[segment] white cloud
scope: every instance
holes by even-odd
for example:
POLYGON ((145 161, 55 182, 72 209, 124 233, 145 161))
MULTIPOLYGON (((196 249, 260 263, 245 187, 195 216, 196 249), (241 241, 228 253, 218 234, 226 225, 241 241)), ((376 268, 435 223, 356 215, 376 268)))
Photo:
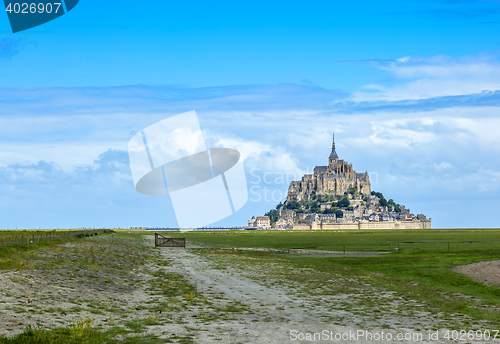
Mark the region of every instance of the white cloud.
MULTIPOLYGON (((338 155, 352 164, 355 170, 374 172, 373 188, 419 212, 433 217, 436 226, 447 226, 440 220, 443 214, 453 214, 460 220, 460 213, 451 205, 455 200, 479 195, 488 199, 497 197, 500 166, 500 128, 499 107, 445 102, 443 106, 426 109, 404 107, 390 108, 395 102, 387 101, 385 110, 369 107, 378 102, 369 103, 360 111, 356 102, 335 103, 331 93, 320 89, 299 89, 290 87, 291 93, 278 94, 273 98, 272 86, 247 90, 238 87, 218 90, 217 94, 209 95, 199 90, 181 90, 173 99, 155 97, 156 89, 144 87, 145 98, 135 97, 134 90, 100 90, 99 96, 89 96, 84 89, 72 90, 70 97, 67 90, 6 90, 10 103, 0 117, 0 171, 2 176, 0 201, 11 224, 18 224, 22 214, 38 212, 48 226, 67 212, 65 223, 72 226, 86 225, 87 219, 72 208, 85 209, 94 219, 127 225, 132 220, 134 225, 165 225, 168 221, 163 212, 172 205, 135 193, 128 164, 118 157, 106 155, 104 160, 95 158, 111 148, 126 151, 128 141, 137 131, 172 115, 196 109, 207 147, 221 146, 238 149, 249 173, 253 167, 264 173, 302 176, 317 165, 326 165, 330 151, 332 129, 335 133, 338 155), (40 160, 54 163, 57 167, 46 171, 37 166, 40 160), (268 97, 245 97, 245 93, 260 93, 264 89, 268 97), (441 205, 437 208, 425 208, 429 199, 441 205), (61 101, 66 103, 64 114, 57 105, 61 101), (43 94, 53 95, 55 99, 44 101, 43 94), (70 224, 73 218, 80 218, 78 224, 70 224), (190 98, 191 92, 204 95, 190 98), (422 209, 414 208, 414 204, 422 204, 422 209), (255 106, 251 101, 261 102, 255 106)), ((385 66, 400 84, 406 87, 413 82, 449 81, 450 75, 473 78, 473 68, 460 74, 456 65, 463 65, 468 61, 456 60, 414 61, 409 57, 385 66), (447 67, 458 74, 446 72, 447 67)), ((246 217, 263 213, 278 202, 264 204, 250 203, 231 219, 233 225, 245 223, 246 217)), ((372 85, 366 88, 376 91, 375 98, 382 99, 394 92, 399 99, 407 96, 397 90, 396 86, 372 85)), ((285 193, 288 186, 286 182, 272 186, 285 193)), ((478 82, 488 81, 483 74, 478 82)))
POLYGON ((356 92, 353 96, 354 101, 393 100, 418 99, 479 93, 486 91, 500 90, 500 62, 495 55, 486 54, 470 57, 454 58, 446 56, 436 56, 427 58, 405 57, 389 61, 382 61, 372 60, 359 62, 365 63, 390 73, 392 77, 391 86, 381 85, 366 85, 365 88, 379 92, 356 92))
POLYGON ((298 167, 299 161, 292 154, 283 147, 279 146, 273 146, 255 141, 245 141, 247 140, 231 137, 220 137, 216 140, 215 147, 219 146, 223 147, 237 149, 240 153, 240 158, 248 169, 257 169, 264 172, 281 173, 291 173, 298 176, 302 175, 306 172, 298 167))

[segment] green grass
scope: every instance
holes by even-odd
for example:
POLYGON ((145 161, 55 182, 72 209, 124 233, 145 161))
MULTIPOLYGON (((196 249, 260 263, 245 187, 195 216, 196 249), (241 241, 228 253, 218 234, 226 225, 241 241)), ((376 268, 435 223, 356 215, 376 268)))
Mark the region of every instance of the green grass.
POLYGON ((238 231, 212 232, 189 232, 185 233, 173 232, 160 233, 167 236, 180 237, 186 237, 189 241, 201 243, 209 247, 219 248, 231 247, 252 248, 263 247, 277 249, 307 249, 341 251, 345 245, 347 251, 396 251, 398 247, 402 250, 424 250, 447 251, 449 242, 451 251, 496 249, 500 247, 500 229, 469 229, 467 230, 384 230, 344 231, 238 231))
POLYGON ((63 240, 74 235, 75 232, 85 232, 85 234, 81 234, 80 237, 94 235, 97 233, 99 235, 108 233, 100 232, 100 229, 91 230, 89 229, 84 230, 82 229, 60 229, 56 230, 52 229, 28 230, 10 230, 0 229, 0 248, 6 246, 13 245, 28 244, 28 239, 30 242, 36 242, 56 240, 63 240))
MULTIPOLYGON (((496 286, 487 286, 452 271, 453 267, 482 261, 500 260, 500 229, 482 229, 480 230, 410 230, 362 231, 309 231, 305 232, 277 231, 252 231, 168 233, 173 236, 186 236, 189 241, 202 244, 209 248, 205 252, 210 255, 231 256, 248 264, 280 262, 285 262, 297 270, 306 269, 313 269, 317 274, 283 273, 280 277, 303 283, 321 283, 336 276, 357 278, 372 285, 396 292, 408 298, 425 303, 436 314, 440 312, 447 315, 458 314, 465 315, 477 321, 483 320, 500 325, 500 288, 496 286), (324 257, 284 255, 277 255, 267 252, 226 250, 222 248, 239 247, 285 249, 308 249, 342 251, 345 244, 347 251, 376 251, 390 253, 367 257, 324 257)), ((339 285, 337 292, 348 292, 345 285, 339 285)))
MULTIPOLYGON (((35 230, 31 231, 23 230, 15 231, 2 230, 0 233, 0 244, 3 237, 3 244, 0 248, 0 270, 27 269, 33 269, 34 265, 30 262, 38 257, 36 256, 43 251, 52 250, 62 243, 65 242, 73 242, 84 237, 82 236, 78 238, 61 236, 54 240, 46 240, 44 239, 38 240, 40 235, 44 238, 47 233, 52 233, 52 231, 47 231, 35 230), (28 236, 30 239, 30 244, 19 244, 22 242, 27 242, 28 236), (16 235, 18 245, 14 244, 16 243, 16 235), (6 245, 10 242, 10 246, 6 245)), ((111 233, 103 233, 99 232, 98 235, 108 235, 111 233)), ((56 233, 60 234, 64 232, 58 230, 56 233)))
POLYGON ((0 247, 0 270, 12 270, 31 269, 35 266, 30 262, 34 259, 36 259, 38 254, 48 249, 53 249, 56 245, 61 244, 61 241, 55 241, 51 242, 45 241, 44 242, 29 244, 31 245, 22 245, 16 246, 0 247))
POLYGON ((342 258, 301 258, 299 265, 309 266, 321 272, 335 272, 366 277, 368 282, 401 293, 410 298, 423 301, 446 314, 461 313, 478 320, 488 320, 500 325, 500 311, 495 307, 500 307, 500 288, 496 286, 487 286, 462 275, 453 272, 452 268, 456 266, 483 260, 500 259, 500 250, 484 250, 486 251, 444 252, 425 251, 413 252, 398 252, 376 257, 342 258), (346 272, 345 268, 351 269, 346 272))
POLYGON ((111 344, 124 343, 135 343, 150 344, 165 343, 165 340, 160 339, 153 335, 148 335, 144 336, 138 335, 129 336, 122 340, 115 339, 116 335, 128 333, 119 328, 112 328, 106 331, 97 330, 92 325, 92 319, 85 319, 77 322, 71 326, 52 329, 48 330, 41 328, 31 327, 27 327, 24 332, 11 338, 0 337, 0 344, 58 344, 62 343, 67 344, 96 344, 107 343, 111 344))
POLYGON ((196 287, 193 285, 187 282, 186 278, 179 274, 173 273, 164 273, 160 271, 151 274, 155 277, 150 280, 150 292, 161 295, 165 297, 172 297, 189 295, 193 295, 192 299, 196 294, 196 287))

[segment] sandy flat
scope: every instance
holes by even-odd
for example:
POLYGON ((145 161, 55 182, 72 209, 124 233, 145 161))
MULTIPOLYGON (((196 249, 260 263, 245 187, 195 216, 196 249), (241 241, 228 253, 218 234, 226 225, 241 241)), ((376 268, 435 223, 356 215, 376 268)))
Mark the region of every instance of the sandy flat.
POLYGON ((476 281, 484 283, 487 285, 500 285, 500 260, 496 260, 494 261, 488 261, 475 263, 467 265, 459 266, 452 268, 454 272, 465 275, 476 281))

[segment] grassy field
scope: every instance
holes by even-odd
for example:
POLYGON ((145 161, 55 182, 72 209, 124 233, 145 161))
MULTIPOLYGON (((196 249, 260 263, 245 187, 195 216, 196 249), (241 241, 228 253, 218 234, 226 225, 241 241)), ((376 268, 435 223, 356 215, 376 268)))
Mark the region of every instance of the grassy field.
POLYGON ((103 233, 104 229, 49 229, 29 230, 23 229, 25 230, 0 230, 0 247, 7 246, 13 246, 31 243, 36 243, 44 241, 49 241, 69 238, 78 234, 78 233, 87 234, 93 233, 96 234, 103 233))
MULTIPOLYGON (((368 316, 376 319, 391 312, 428 312, 439 319, 445 319, 445 325, 457 329, 500 328, 500 288, 479 283, 452 271, 453 267, 476 262, 500 259, 500 229, 467 230, 349 231, 248 231, 161 233, 167 236, 186 237, 191 247, 190 251, 214 261, 223 269, 238 271, 253 270, 258 281, 264 286, 292 286, 290 292, 320 299, 336 294, 352 295, 341 306, 348 310, 359 309, 359 317, 368 316), (343 252, 344 246, 347 254, 332 256, 293 254, 293 250, 301 249, 343 252), (382 290, 395 293, 397 308, 386 303, 382 290), (349 255, 353 252, 374 252, 379 254, 368 256, 349 255), (251 250, 260 248, 281 249, 281 253, 251 250), (372 295, 366 293, 373 288, 372 295), (360 284, 364 286, 361 293, 360 284)), ((136 342, 149 343, 164 342, 154 335, 144 335, 145 328, 172 322, 172 315, 206 301, 193 285, 174 274, 166 275, 158 271, 143 269, 148 265, 170 264, 159 260, 153 247, 143 247, 143 236, 154 234, 146 231, 118 230, 114 233, 82 238, 69 238, 17 246, 0 247, 0 270, 31 271, 37 276, 72 287, 125 293, 142 288, 155 295, 163 295, 164 301, 148 303, 136 312, 145 312, 130 320, 130 307, 115 300, 108 303, 92 298, 98 295, 93 292, 72 297, 74 311, 85 310, 98 317, 105 312, 116 325, 106 328, 94 327, 87 318, 70 324, 63 320, 53 329, 27 328, 22 334, 9 338, 0 336, 0 343, 69 343, 136 342), (138 279, 131 271, 139 271, 148 276, 146 280, 138 279)), ((205 310, 196 317, 217 322, 236 311, 214 308, 209 314, 205 310)), ((27 311, 55 313, 64 312, 56 307, 29 310, 32 304, 25 304, 27 311)), ((171 340, 175 342, 191 343, 190 336, 171 340)), ((333 323, 343 324, 342 320, 332 319, 333 323)))
POLYGON ((347 251, 394 251, 398 249, 398 244, 400 250, 429 250, 442 251, 447 250, 450 243, 450 251, 487 250, 500 248, 500 229, 471 229, 469 230, 408 230, 360 231, 238 231, 212 232, 162 232, 168 236, 185 237, 190 241, 202 243, 209 247, 219 248, 228 247, 255 248, 262 247, 278 249, 305 249, 341 251, 345 245, 347 251))
MULTIPOLYGON (((105 291, 110 295, 119 295, 132 292, 138 288, 144 288, 145 281, 132 276, 129 271, 140 270, 156 256, 153 248, 143 246, 142 234, 120 231, 116 233, 100 233, 96 236, 73 237, 0 248, 0 270, 7 273, 11 271, 28 271, 29 280, 25 275, 11 278, 21 286, 34 284, 34 279, 42 283, 38 290, 29 294, 34 302, 25 304, 25 297, 21 297, 3 312, 9 312, 11 317, 24 314, 53 316, 57 321, 48 328, 37 325, 28 325, 23 333, 13 337, 1 334, 0 343, 137 343, 165 343, 154 336, 141 334, 147 325, 156 324, 154 316, 141 318, 137 316, 130 318, 131 311, 112 296, 103 301, 101 292, 105 291), (104 314, 112 314, 115 318, 109 319, 117 324, 106 329, 94 324, 93 318, 104 314), (52 288, 44 290, 46 285, 55 286, 61 285, 79 292, 57 295, 52 288), (92 317, 78 317, 82 311, 89 313, 92 317), (61 305, 68 302, 72 304, 71 308, 65 308, 61 305), (127 338, 116 339, 127 334, 127 338)), ((20 293, 3 285, 0 288, 3 298, 11 298, 20 293)), ((185 284, 177 282, 177 289, 182 290, 187 288, 185 284)), ((155 286, 150 286, 151 293, 159 292, 155 286)), ((33 235, 39 231, 22 231, 33 235)), ((150 307, 159 308, 155 303, 150 307)))
POLYGON ((277 231, 248 231, 167 233, 171 236, 184 236, 191 242, 200 244, 208 248, 240 248, 307 249, 337 251, 342 251, 345 244, 346 252, 353 251, 388 252, 390 253, 367 257, 306 257, 298 255, 275 255, 271 253, 259 253, 240 250, 235 253, 220 249, 221 255, 239 255, 242 259, 246 256, 267 254, 281 260, 288 260, 298 268, 309 267, 320 273, 335 273, 340 275, 361 277, 370 283, 401 293, 409 297, 432 305, 437 312, 465 314, 476 320, 486 320, 500 326, 500 288, 496 286, 488 286, 453 272, 452 267, 483 261, 500 259, 500 229, 472 229, 470 230, 422 230, 402 231, 398 230, 376 231, 309 231, 305 232, 277 231))

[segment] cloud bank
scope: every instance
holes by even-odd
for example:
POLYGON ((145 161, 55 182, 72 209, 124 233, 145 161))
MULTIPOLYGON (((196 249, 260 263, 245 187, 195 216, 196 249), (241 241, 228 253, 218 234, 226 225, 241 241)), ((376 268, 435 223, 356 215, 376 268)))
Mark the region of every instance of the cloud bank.
POLYGON ((311 171, 315 165, 326 165, 331 145, 331 132, 335 129, 338 153, 359 171, 368 171, 372 177, 372 188, 418 212, 432 217, 434 227, 490 227, 498 225, 494 218, 474 214, 486 214, 499 206, 500 176, 500 109, 499 60, 493 53, 469 57, 404 57, 392 60, 347 61, 371 66, 387 73, 388 82, 365 86, 353 94, 306 85, 282 84, 194 88, 140 85, 96 88, 0 88, 0 204, 4 212, 2 228, 136 226, 175 226, 176 222, 168 197, 145 196, 135 192, 129 169, 126 149, 128 141, 138 130, 167 117, 193 109, 197 111, 205 140, 210 147, 230 147, 240 151, 252 192, 251 201, 239 212, 218 224, 225 225, 244 225, 250 216, 264 213, 285 197, 289 181, 311 171))

